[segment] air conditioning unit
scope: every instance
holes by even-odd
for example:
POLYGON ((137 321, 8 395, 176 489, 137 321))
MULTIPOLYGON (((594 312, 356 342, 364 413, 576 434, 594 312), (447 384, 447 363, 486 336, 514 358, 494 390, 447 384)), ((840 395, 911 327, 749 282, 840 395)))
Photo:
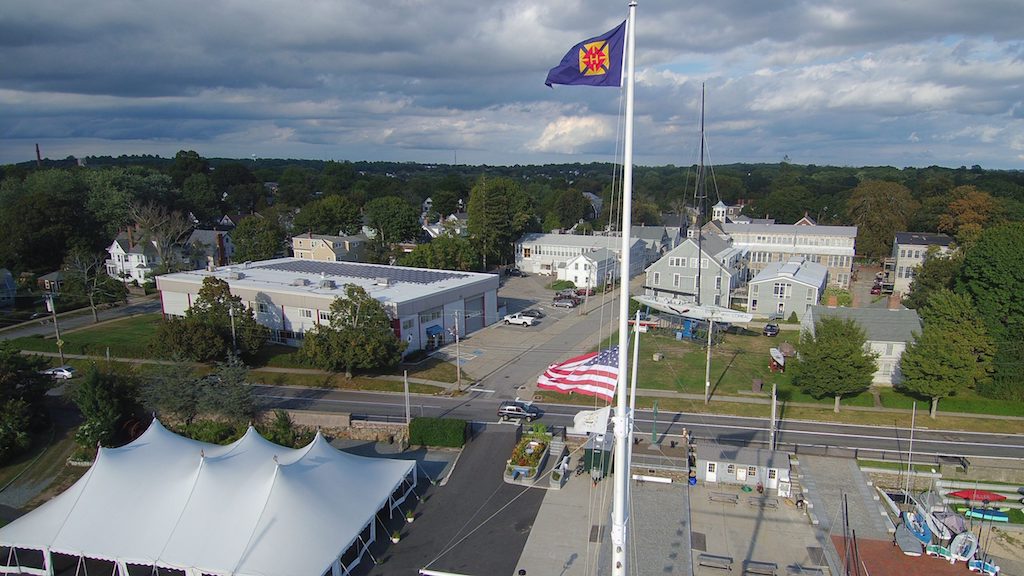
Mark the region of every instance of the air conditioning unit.
POLYGON ((389 286, 389 278, 385 277, 379 277, 375 279, 375 285, 380 286, 389 286))
POLYGON ((324 289, 336 289, 336 284, 334 280, 322 279, 319 284, 319 288, 324 289))
POLYGON ((309 280, 305 278, 296 278, 292 281, 291 285, 294 286, 306 286, 310 284, 309 280))
POLYGON ((233 280, 237 280, 244 279, 246 275, 242 272, 236 271, 232 271, 228 273, 228 278, 233 280))

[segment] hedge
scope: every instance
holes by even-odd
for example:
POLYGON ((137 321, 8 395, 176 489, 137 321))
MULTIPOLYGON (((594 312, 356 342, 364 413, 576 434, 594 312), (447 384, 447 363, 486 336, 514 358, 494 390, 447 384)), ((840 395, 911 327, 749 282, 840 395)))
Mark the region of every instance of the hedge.
POLYGON ((412 420, 409 426, 409 433, 410 445, 417 446, 461 447, 465 444, 467 423, 465 420, 440 418, 420 417, 412 420))

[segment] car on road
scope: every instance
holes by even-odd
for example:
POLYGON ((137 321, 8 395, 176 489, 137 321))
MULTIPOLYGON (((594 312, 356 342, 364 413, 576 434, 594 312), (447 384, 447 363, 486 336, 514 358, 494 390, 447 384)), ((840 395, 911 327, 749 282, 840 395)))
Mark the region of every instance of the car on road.
POLYGON ((541 411, 535 406, 531 402, 523 401, 517 398, 516 400, 509 400, 501 402, 497 410, 497 414, 500 420, 505 421, 514 419, 519 420, 525 420, 529 422, 541 417, 541 411))
POLYGON ((763 336, 774 337, 778 335, 780 330, 778 324, 774 323, 769 323, 764 326, 763 332, 763 336))
POLYGON ((574 308, 579 305, 579 301, 574 298, 560 298, 554 300, 551 305, 552 307, 561 308, 565 308, 569 309, 574 308))
POLYGON ((64 380, 73 378, 75 374, 75 368, 70 366, 64 365, 66 366, 53 367, 39 372, 44 375, 50 376, 55 379, 64 379, 64 380))
POLYGON ((522 315, 531 317, 537 320, 546 317, 542 311, 534 309, 528 309, 520 312, 522 315))
POLYGON ((882 286, 878 284, 874 284, 870 290, 870 294, 873 295, 880 295, 882 291, 882 286))
POLYGON ((532 326, 535 320, 532 316, 525 315, 522 313, 517 313, 504 316, 503 321, 505 325, 516 324, 522 326, 532 326))
POLYGON ((522 277, 527 276, 520 269, 512 267, 514 268, 508 268, 505 272, 507 276, 522 277))

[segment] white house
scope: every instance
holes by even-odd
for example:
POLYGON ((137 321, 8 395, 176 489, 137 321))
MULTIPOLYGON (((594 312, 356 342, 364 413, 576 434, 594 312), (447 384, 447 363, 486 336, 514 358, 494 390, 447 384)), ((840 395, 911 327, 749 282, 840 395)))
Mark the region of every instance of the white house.
POLYGON ((815 324, 823 318, 830 317, 853 320, 864 330, 866 337, 866 346, 878 354, 876 371, 871 382, 875 385, 890 386, 898 384, 903 380, 899 365, 901 356, 908 343, 912 341, 915 333, 920 333, 923 327, 921 319, 915 310, 902 308, 858 308, 811 306, 801 322, 802 330, 814 334, 815 324))
POLYGON ((181 316, 191 307, 205 278, 211 276, 227 281, 233 295, 239 296, 254 313, 257 321, 271 329, 272 339, 278 343, 300 346, 306 331, 320 323, 330 321, 330 305, 336 298, 343 297, 345 284, 357 284, 382 303, 392 320, 392 327, 397 335, 409 344, 405 353, 435 347, 454 339, 455 326, 463 336, 498 321, 497 300, 499 276, 491 274, 437 270, 347 262, 317 261, 293 258, 279 258, 235 266, 162 275, 156 278, 164 315, 181 316))
POLYGON ((803 218, 800 223, 788 225, 753 221, 749 223, 739 222, 724 222, 719 226, 733 240, 734 246, 748 250, 750 256, 749 267, 755 274, 771 264, 785 262, 794 257, 803 257, 808 261, 824 265, 828 270, 829 284, 845 289, 849 287, 855 253, 856 226, 828 226, 816 225, 808 218, 803 218))
POLYGON ((919 233, 913 232, 899 232, 895 234, 892 257, 893 262, 887 266, 894 275, 893 281, 893 290, 902 294, 909 293, 911 284, 916 271, 923 263, 930 247, 935 246, 939 254, 947 254, 950 250, 954 239, 944 234, 919 233))
POLYGON ((828 271, 823 265, 808 261, 802 257, 795 257, 784 263, 772 263, 760 271, 749 283, 747 299, 747 311, 759 318, 787 318, 793 313, 802 319, 809 307, 818 304, 825 289, 828 271))
POLYGON ((712 484, 725 484, 747 486, 754 488, 760 485, 763 489, 784 497, 789 495, 791 478, 791 467, 788 453, 757 448, 743 448, 706 443, 696 443, 696 462, 697 470, 701 471, 703 481, 712 484))
MULTIPOLYGON (((610 250, 618 257, 621 251, 622 236, 607 236, 529 233, 524 235, 516 244, 515 258, 517 267, 525 272, 558 277, 560 269, 564 268, 570 260, 582 254, 602 249, 610 250)), ((638 238, 630 238, 630 278, 640 273, 646 265, 646 244, 638 238)))
POLYGON ((619 273, 618 259, 614 253, 606 249, 599 249, 592 252, 584 253, 569 260, 564 268, 558 268, 558 279, 573 282, 577 288, 589 288, 593 289, 618 279, 619 273))
POLYGON ((154 267, 158 265, 160 261, 155 244, 151 241, 135 242, 133 234, 129 232, 121 232, 107 250, 110 256, 105 262, 105 267, 108 275, 124 282, 135 282, 140 285, 146 282, 154 267))

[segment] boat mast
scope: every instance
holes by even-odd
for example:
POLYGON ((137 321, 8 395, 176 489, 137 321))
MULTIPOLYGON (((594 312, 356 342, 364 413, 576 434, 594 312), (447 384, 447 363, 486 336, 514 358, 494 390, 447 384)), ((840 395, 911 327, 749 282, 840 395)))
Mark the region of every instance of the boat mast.
POLYGON ((633 158, 634 65, 636 0, 630 0, 629 5, 626 32, 625 76, 626 92, 624 138, 623 183, 620 271, 620 290, 618 324, 618 368, 616 410, 613 421, 615 438, 614 485, 611 534, 612 548, 612 576, 626 576, 628 563, 626 522, 627 518, 627 490, 630 473, 630 463, 628 457, 628 432, 632 427, 632 413, 627 413, 628 329, 631 215, 632 206, 633 158))

